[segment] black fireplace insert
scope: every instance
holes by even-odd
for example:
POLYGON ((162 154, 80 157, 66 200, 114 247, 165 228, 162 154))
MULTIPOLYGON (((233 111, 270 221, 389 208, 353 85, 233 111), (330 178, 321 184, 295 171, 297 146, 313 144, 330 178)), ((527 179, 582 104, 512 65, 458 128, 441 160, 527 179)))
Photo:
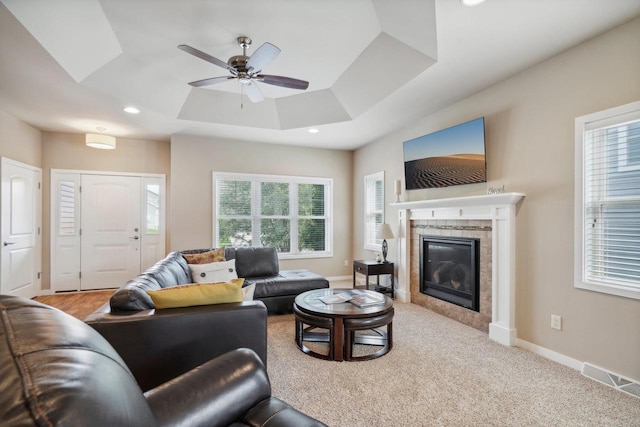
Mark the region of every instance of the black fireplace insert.
POLYGON ((479 312, 479 259, 480 239, 420 235, 420 292, 424 294, 479 312))

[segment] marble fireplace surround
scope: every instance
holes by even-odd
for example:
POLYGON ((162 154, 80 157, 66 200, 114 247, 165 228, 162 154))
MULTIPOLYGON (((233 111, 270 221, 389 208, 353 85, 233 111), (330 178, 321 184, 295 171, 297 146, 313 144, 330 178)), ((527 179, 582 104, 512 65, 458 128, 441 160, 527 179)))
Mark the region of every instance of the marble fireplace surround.
POLYGON ((503 345, 514 346, 517 338, 517 332, 515 326, 515 257, 516 239, 515 226, 517 205, 526 195, 522 193, 503 193, 497 194, 419 201, 392 203, 391 206, 398 208, 398 278, 396 295, 400 301, 411 302, 410 284, 411 270, 411 222, 423 220, 448 220, 453 221, 490 220, 492 225, 491 248, 491 276, 492 290, 491 321, 489 325, 489 337, 503 345))

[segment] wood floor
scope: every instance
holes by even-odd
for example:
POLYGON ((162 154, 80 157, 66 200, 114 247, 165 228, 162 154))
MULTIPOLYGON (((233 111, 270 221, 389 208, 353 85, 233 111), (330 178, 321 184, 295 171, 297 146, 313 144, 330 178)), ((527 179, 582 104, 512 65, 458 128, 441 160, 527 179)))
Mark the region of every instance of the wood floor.
POLYGON ((99 291, 91 291, 64 293, 60 293, 52 295, 36 297, 34 300, 57 308, 81 320, 107 302, 116 289, 114 289, 99 291))

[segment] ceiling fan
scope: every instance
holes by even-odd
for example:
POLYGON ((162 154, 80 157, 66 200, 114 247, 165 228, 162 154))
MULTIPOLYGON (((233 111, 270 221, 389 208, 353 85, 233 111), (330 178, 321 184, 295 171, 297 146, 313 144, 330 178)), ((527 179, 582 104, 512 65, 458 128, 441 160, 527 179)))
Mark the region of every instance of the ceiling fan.
POLYGON ((264 67, 276 58, 282 50, 268 42, 261 45, 250 57, 246 55, 247 48, 251 46, 252 40, 248 37, 242 36, 237 38, 238 43, 243 49, 242 55, 232 56, 225 64, 225 62, 206 53, 187 45, 179 45, 178 48, 201 59, 228 70, 232 74, 228 76, 214 77, 187 83, 194 87, 201 87, 220 83, 235 79, 241 83, 249 99, 254 103, 263 101, 264 97, 255 82, 259 81, 268 84, 288 88, 304 90, 308 88, 309 82, 284 76, 260 74, 264 67))

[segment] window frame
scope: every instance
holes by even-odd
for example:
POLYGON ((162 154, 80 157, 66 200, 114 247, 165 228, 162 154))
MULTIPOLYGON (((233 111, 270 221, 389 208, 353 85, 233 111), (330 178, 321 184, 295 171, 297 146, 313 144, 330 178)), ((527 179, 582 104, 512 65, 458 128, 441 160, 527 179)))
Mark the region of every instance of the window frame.
MULTIPOLYGON (((575 227, 574 242, 574 287, 633 299, 640 299, 640 282, 628 284, 599 281, 589 276, 587 269, 587 257, 586 250, 587 240, 586 231, 587 225, 586 211, 588 206, 585 195, 587 183, 586 178, 588 168, 586 164, 587 158, 587 132, 598 129, 602 129, 610 126, 623 125, 631 121, 640 120, 640 101, 579 117, 575 119, 575 190, 574 223, 575 227)), ((618 167, 621 171, 637 170, 635 166, 621 164, 619 158, 618 167)), ((640 195, 631 197, 635 201, 640 195)), ((622 195, 620 199, 626 199, 622 195)))
MULTIPOLYGON (((373 251, 380 252, 382 243, 382 239, 376 239, 370 240, 369 232, 371 216, 375 214, 375 207, 372 213, 369 209, 371 204, 369 199, 370 195, 368 192, 369 183, 372 182, 374 183, 378 181, 382 181, 382 202, 381 215, 382 221, 380 226, 385 223, 385 172, 383 171, 370 174, 364 176, 364 185, 363 189, 364 199, 363 213, 364 211, 363 222, 364 226, 363 231, 363 235, 364 249, 373 251)), ((377 232, 379 227, 376 227, 376 234, 377 232)), ((372 204, 375 205, 375 199, 372 204)))
POLYGON ((272 183, 285 183, 289 185, 289 214, 287 218, 290 222, 290 252, 286 253, 278 251, 278 259, 298 259, 325 258, 333 256, 333 178, 292 176, 281 175, 240 173, 220 172, 212 172, 212 241, 214 247, 220 247, 217 234, 218 224, 218 215, 217 180, 226 180, 247 181, 251 182, 251 206, 252 242, 255 237, 259 237, 260 226, 255 227, 264 218, 275 218, 271 216, 261 216, 260 207, 253 204, 259 199, 261 183, 265 182, 272 183), (325 186, 324 203, 324 216, 314 218, 323 218, 325 222, 325 251, 307 252, 299 252, 298 220, 312 218, 308 216, 300 216, 298 210, 298 184, 306 184, 321 185, 325 186))

